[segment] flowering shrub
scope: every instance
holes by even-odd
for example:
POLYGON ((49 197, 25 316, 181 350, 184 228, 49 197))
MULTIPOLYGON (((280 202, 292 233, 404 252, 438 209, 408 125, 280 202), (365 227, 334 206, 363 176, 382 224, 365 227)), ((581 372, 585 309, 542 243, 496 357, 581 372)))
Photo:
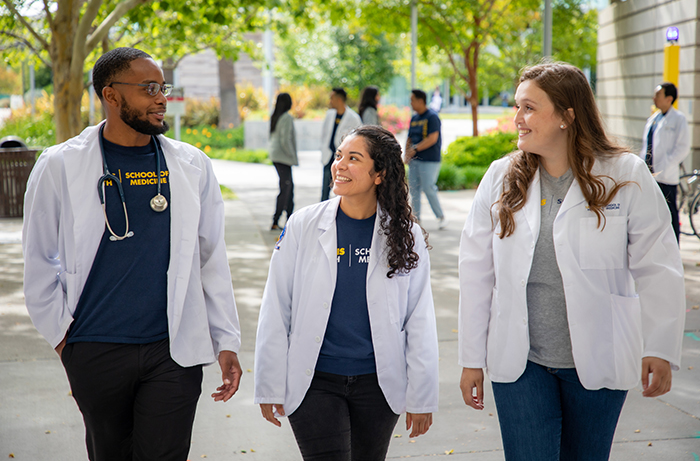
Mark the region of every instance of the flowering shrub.
POLYGON ((330 91, 328 88, 315 86, 317 87, 300 86, 288 84, 282 84, 279 89, 280 93, 285 92, 291 95, 292 101, 292 108, 290 112, 295 119, 310 118, 316 118, 309 115, 317 116, 319 112, 325 113, 328 108, 328 102, 330 91))
POLYGON ((491 129, 485 130, 485 134, 500 133, 517 133, 517 128, 514 122, 514 112, 511 114, 507 114, 502 116, 497 119, 497 126, 491 129))
MULTIPOLYGON (((181 132, 181 137, 182 141, 198 147, 208 154, 207 148, 241 148, 244 144, 244 130, 243 126, 236 128, 224 130, 217 129, 216 125, 201 125, 194 127, 188 127, 181 132)), ((173 129, 166 134, 173 137, 173 129)))
POLYGON ((394 105, 378 105, 378 112, 380 124, 386 129, 395 135, 400 132, 408 130, 411 117, 411 111, 409 107, 398 107, 394 105))

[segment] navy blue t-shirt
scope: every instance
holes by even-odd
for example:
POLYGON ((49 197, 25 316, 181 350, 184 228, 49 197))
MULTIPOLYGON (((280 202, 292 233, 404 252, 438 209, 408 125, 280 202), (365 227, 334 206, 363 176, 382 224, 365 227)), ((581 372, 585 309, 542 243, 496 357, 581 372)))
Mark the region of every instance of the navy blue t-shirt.
MULTIPOLYGON (((170 255, 170 206, 161 212, 152 211, 150 201, 157 193, 155 147, 153 143, 140 147, 126 147, 117 145, 104 140, 105 154, 110 171, 119 178, 123 186, 129 221, 129 229, 135 232, 133 236, 120 241, 110 241, 111 234, 106 226, 90 272, 74 313, 74 320, 69 330, 67 342, 95 342, 145 344, 168 338, 167 299, 167 273, 170 255)), ((116 184, 112 181, 105 181, 105 203, 110 224, 115 233, 120 236, 125 233, 125 215, 116 184)), ((165 160, 161 152, 161 193, 170 203, 169 174, 165 160)), ((98 194, 95 187, 85 192, 98 194)))
POLYGON ((329 147, 333 155, 332 156, 331 163, 333 160, 338 146, 335 145, 335 138, 339 124, 344 114, 337 114, 336 112, 332 133, 331 135, 329 147))
POLYGON ((412 160, 439 162, 441 159, 441 122, 437 114, 432 109, 428 109, 422 114, 416 114, 412 116, 408 135, 414 146, 430 135, 431 133, 438 132, 438 140, 434 145, 422 151, 416 153, 412 160))
POLYGON ((366 291, 366 280, 370 254, 370 250, 376 215, 362 220, 356 220, 347 216, 339 207, 336 220, 337 232, 337 277, 336 286, 331 306, 331 310, 322 346, 316 366, 316 370, 345 376, 354 376, 375 373, 376 369, 367 302, 366 291))

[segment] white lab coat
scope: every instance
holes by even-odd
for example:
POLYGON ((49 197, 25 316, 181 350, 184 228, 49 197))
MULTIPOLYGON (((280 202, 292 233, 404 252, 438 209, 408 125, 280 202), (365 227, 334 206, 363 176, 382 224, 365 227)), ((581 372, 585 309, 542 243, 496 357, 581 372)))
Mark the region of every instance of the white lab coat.
MULTIPOLYGON (((679 251, 664 198, 644 162, 632 154, 624 154, 602 161, 596 161, 592 172, 596 175, 609 175, 619 181, 635 181, 621 189, 605 209, 605 229, 598 229, 596 216, 588 207, 577 181, 573 181, 553 224, 553 236, 558 266, 562 276, 574 362, 581 382, 586 389, 629 389, 637 385, 641 376, 641 358, 646 355, 668 360, 676 371, 680 363, 685 304, 683 269, 679 251)), ((529 350, 528 315, 526 294, 527 284, 540 224, 540 179, 538 171, 530 184, 525 207, 515 214, 516 226, 514 234, 501 240, 497 235, 500 225, 496 208, 490 206, 500 198, 503 178, 511 158, 507 157, 493 163, 480 184, 462 234, 459 266, 460 274, 459 362, 462 367, 477 368, 487 367, 491 380, 497 382, 515 382, 525 369, 529 350)), ((604 179, 607 188, 612 181, 604 179)))
MULTIPOLYGON (((298 408, 310 385, 325 333, 336 282, 337 270, 337 243, 336 218, 340 197, 296 211, 291 217, 271 259, 269 274, 263 297, 257 332, 255 362, 255 403, 283 404, 287 416, 298 408)), ((424 413, 438 411, 438 348, 435 317, 430 280, 430 260, 419 225, 414 224, 415 251, 419 256, 418 266, 407 274, 387 278, 386 238, 379 230, 379 219, 376 219, 371 246, 371 255, 367 273, 367 300, 378 380, 388 404, 397 415, 403 412, 424 413)), ((378 207, 377 216, 383 211, 378 207)))
MULTIPOLYGON (((671 107, 658 123, 654 132, 653 141, 653 167, 656 181, 663 184, 674 185, 679 184, 679 166, 688 155, 690 151, 690 141, 688 125, 684 114, 671 107)), ((642 147, 639 156, 645 160, 647 150, 649 129, 653 120, 659 112, 655 112, 647 121, 644 131, 642 147)))
MULTIPOLYGON (((39 158, 29 178, 25 200, 23 243, 25 262, 24 289, 27 308, 35 326, 53 348, 65 337, 105 229, 104 217, 97 191, 97 181, 103 173, 98 134, 99 126, 86 128, 79 136, 46 150, 39 158)), ((171 214, 170 259, 167 277, 167 310, 171 357, 183 367, 215 362, 221 350, 237 352, 240 346, 240 331, 224 240, 224 204, 209 159, 200 151, 192 146, 159 136, 169 172, 171 201, 168 208, 171 214)))
MULTIPOLYGON (((330 148, 330 142, 337 111, 334 109, 329 109, 326 114, 322 128, 321 145, 322 161, 323 165, 327 165, 332 158, 334 153, 330 148)), ((342 142, 344 136, 354 129, 362 125, 362 121, 359 115, 352 109, 347 106, 336 131, 334 139, 334 145, 338 148, 342 142)))

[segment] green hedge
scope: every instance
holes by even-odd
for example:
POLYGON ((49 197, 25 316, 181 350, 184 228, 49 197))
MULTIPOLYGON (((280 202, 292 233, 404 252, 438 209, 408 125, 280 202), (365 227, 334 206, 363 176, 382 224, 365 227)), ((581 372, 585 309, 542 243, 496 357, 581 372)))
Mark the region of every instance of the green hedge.
POLYGON ((31 147, 37 147, 41 149, 55 145, 55 140, 54 123, 52 114, 47 112, 40 112, 32 116, 28 112, 25 114, 15 115, 5 120, 4 124, 0 127, 0 138, 11 135, 17 136, 23 139, 26 144, 31 147))
POLYGON ((462 137, 450 144, 442 157, 442 163, 437 185, 440 190, 451 190, 473 188, 477 186, 491 163, 516 149, 517 133, 504 133, 499 132, 479 137, 462 137))

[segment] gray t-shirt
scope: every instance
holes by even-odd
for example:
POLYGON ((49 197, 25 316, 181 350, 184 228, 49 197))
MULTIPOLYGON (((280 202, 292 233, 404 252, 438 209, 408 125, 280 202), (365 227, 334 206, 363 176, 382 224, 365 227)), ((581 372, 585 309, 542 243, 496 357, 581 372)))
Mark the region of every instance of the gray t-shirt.
POLYGON ((530 348, 528 360, 552 368, 574 368, 574 363, 567 317, 566 304, 561 274, 557 263, 553 238, 553 223, 570 186, 573 180, 573 175, 570 169, 558 179, 548 174, 544 168, 540 165, 541 207, 541 220, 539 236, 535 247, 533 260, 527 286, 527 299, 529 323, 530 348))

